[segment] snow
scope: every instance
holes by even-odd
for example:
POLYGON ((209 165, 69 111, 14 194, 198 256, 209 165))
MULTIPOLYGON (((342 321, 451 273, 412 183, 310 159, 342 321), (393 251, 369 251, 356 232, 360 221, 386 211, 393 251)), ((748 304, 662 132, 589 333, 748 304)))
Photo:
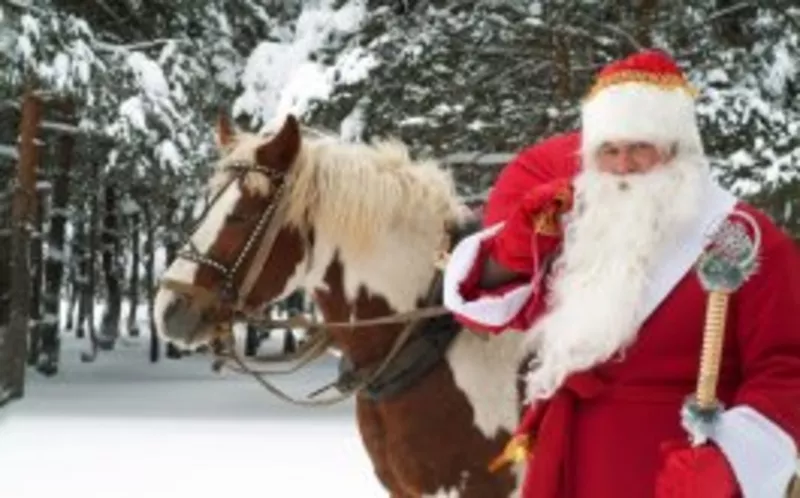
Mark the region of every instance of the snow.
POLYGON ((138 213, 140 210, 138 203, 134 199, 130 198, 126 198, 122 200, 120 207, 120 212, 125 215, 128 216, 138 213))
POLYGON ((54 81, 54 85, 58 88, 64 88, 68 87, 70 76, 70 57, 63 52, 59 52, 54 59, 52 69, 53 73, 52 77, 54 81))
POLYGON ((364 129, 364 112, 363 105, 356 105, 353 109, 341 122, 339 132, 341 138, 346 141, 358 141, 362 134, 364 129))
POLYGON ((23 35, 18 37, 17 44, 17 49, 23 60, 28 61, 33 60, 35 51, 34 44, 27 35, 23 35))
MULTIPOLYGON (((16 498, 63 496, 131 498, 249 496, 319 497, 323 496, 384 497, 358 436, 352 403, 317 409, 294 407, 277 401, 251 380, 232 374, 217 375, 210 371, 208 358, 197 354, 178 360, 164 359, 152 366, 147 360, 148 336, 144 334, 140 339, 122 338, 114 351, 99 354, 95 363, 81 363, 77 357, 88 346, 71 337, 65 338, 60 373, 49 380, 29 370, 26 397, 0 412, 0 461, 3 495, 16 498)), ((280 378, 282 387, 301 396, 329 380, 336 370, 331 358, 298 378, 280 378)))
POLYGON ((139 52, 131 52, 127 58, 127 63, 134 72, 141 88, 146 95, 157 101, 163 98, 169 98, 169 86, 162 70, 158 63, 139 52))
POLYGON ((407 126, 425 126, 434 122, 431 119, 423 116, 410 116, 405 118, 397 124, 402 127, 407 126))
POLYGON ((137 96, 133 96, 123 101, 119 108, 119 114, 133 127, 142 131, 147 131, 147 124, 145 112, 141 98, 137 96))
POLYGON ((272 128, 288 114, 302 115, 314 99, 328 99, 336 81, 353 82, 365 77, 369 69, 376 64, 375 59, 360 48, 345 52, 331 67, 312 60, 313 54, 324 47, 336 36, 356 30, 365 14, 366 6, 364 0, 351 0, 337 9, 333 8, 334 0, 321 0, 318 5, 307 5, 297 19, 294 34, 284 35, 284 39, 278 42, 266 41, 259 44, 248 57, 241 79, 244 90, 234 103, 232 112, 234 116, 245 114, 250 115, 266 129, 272 128))
POLYGON ((60 262, 63 264, 69 262, 69 258, 66 253, 62 250, 52 247, 48 247, 47 251, 47 255, 46 260, 54 262, 60 262))
POLYGON ((340 55, 334 68, 329 69, 327 74, 332 76, 337 82, 348 84, 353 84, 367 77, 369 71, 379 64, 378 59, 372 54, 362 47, 356 47, 340 55))
POLYGON ((32 37, 35 42, 41 38, 41 32, 38 20, 34 17, 29 14, 24 14, 21 16, 20 23, 24 32, 32 37))
POLYGON ((82 130, 79 126, 72 124, 62 122, 47 120, 41 120, 40 127, 49 131, 55 131, 60 133, 67 134, 75 135, 80 134, 82 130))
POLYGON ((180 167, 184 162, 183 157, 175 143, 170 140, 163 140, 157 147, 155 153, 160 165, 165 168, 175 169, 180 167))
POLYGON ((19 159, 19 155, 17 146, 11 145, 0 144, 0 158, 12 159, 15 160, 19 159))
POLYGON ((786 40, 782 40, 774 49, 775 62, 768 69, 765 81, 767 88, 777 95, 783 94, 787 85, 794 80, 800 67, 795 59, 792 55, 790 50, 786 45, 786 40))

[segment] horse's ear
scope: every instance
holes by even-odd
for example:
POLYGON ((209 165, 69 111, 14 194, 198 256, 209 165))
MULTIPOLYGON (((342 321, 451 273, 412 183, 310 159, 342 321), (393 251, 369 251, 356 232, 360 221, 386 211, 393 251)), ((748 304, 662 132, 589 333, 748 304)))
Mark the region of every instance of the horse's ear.
POLYGON ((216 144, 219 149, 226 149, 233 143, 235 135, 235 131, 232 125, 229 117, 226 112, 220 109, 216 123, 216 144))
POLYGON ((288 170, 293 163, 299 151, 301 143, 299 123, 293 115, 289 114, 279 132, 270 140, 258 148, 256 152, 256 159, 258 164, 279 170, 288 170))

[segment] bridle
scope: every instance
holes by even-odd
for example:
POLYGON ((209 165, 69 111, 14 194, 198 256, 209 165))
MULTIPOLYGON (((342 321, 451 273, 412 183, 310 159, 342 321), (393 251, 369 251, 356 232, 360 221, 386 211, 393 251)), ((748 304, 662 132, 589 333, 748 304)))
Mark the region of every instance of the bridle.
MULTIPOLYGON (((272 251, 277 236, 286 219, 288 206, 286 172, 274 170, 251 162, 238 162, 226 166, 225 170, 239 171, 239 175, 233 177, 219 190, 200 216, 194 230, 204 219, 233 181, 242 181, 249 172, 263 174, 270 182, 272 188, 267 203, 254 228, 232 265, 229 266, 201 253, 189 236, 184 249, 175 256, 213 269, 223 277, 222 284, 214 291, 198 285, 167 278, 161 280, 161 285, 180 294, 192 296, 192 305, 203 310, 211 308, 224 312, 224 316, 214 323, 214 337, 227 343, 226 351, 217 354, 216 369, 232 361, 234 370, 253 376, 258 383, 280 398, 291 403, 307 406, 327 405, 340 402, 361 391, 384 372, 412 338, 419 323, 423 320, 448 314, 448 310, 442 306, 430 305, 438 291, 441 276, 439 268, 430 288, 426 307, 367 320, 320 323, 302 320, 298 323, 284 324, 272 321, 271 326, 291 325, 315 332, 304 351, 300 362, 292 369, 280 371, 259 371, 248 365, 230 345, 233 341, 232 324, 235 314, 239 314, 252 323, 271 322, 247 306, 247 299, 272 251), (267 375, 285 374, 296 371, 320 356, 332 343, 330 330, 338 328, 354 328, 389 324, 405 324, 389 352, 378 365, 363 374, 359 381, 336 396, 318 400, 302 400, 291 397, 265 379, 267 375), (241 284, 237 286, 234 280, 252 251, 256 251, 241 284)), ((318 395, 323 389, 313 394, 318 395)), ((437 254, 434 259, 443 255, 437 254)))
POLYGON ((246 314, 251 312, 246 305, 248 296, 254 287, 262 268, 269 256, 281 227, 284 223, 288 206, 286 172, 273 169, 249 162, 242 161, 225 166, 225 170, 240 173, 231 178, 216 194, 206 207, 195 225, 195 229, 206 217, 232 183, 237 180, 243 182, 246 175, 252 172, 263 174, 270 182, 271 190, 267 203, 256 224, 233 263, 229 266, 201 253, 190 237, 186 237, 186 249, 177 253, 177 257, 211 268, 222 276, 222 284, 213 291, 201 286, 172 279, 162 279, 161 285, 178 293, 192 295, 196 307, 204 309, 215 302, 231 314, 238 312, 246 314), (236 285, 235 278, 250 254, 256 252, 240 285, 236 285))

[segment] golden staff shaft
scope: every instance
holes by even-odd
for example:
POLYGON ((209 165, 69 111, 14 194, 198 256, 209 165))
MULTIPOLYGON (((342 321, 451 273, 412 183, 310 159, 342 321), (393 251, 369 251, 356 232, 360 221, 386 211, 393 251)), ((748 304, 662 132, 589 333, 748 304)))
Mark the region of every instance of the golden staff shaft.
POLYGON ((717 399, 716 395, 724 340, 727 312, 730 294, 725 291, 711 291, 708 296, 705 325, 700 364, 700 370, 697 383, 696 394, 696 400, 700 408, 710 410, 717 406, 717 399))

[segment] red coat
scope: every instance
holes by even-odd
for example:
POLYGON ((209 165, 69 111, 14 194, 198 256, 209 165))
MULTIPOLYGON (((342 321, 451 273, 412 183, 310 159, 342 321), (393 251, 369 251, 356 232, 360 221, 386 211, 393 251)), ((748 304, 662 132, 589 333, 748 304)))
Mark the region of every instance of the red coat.
MULTIPOLYGON (((687 439, 680 422, 680 409, 684 400, 695 389, 707 298, 691 268, 676 275, 642 326, 633 345, 627 348, 623 358, 595 367, 591 371, 573 375, 551 399, 530 409, 520 430, 533 432, 535 443, 527 468, 523 498, 645 498, 653 495, 656 475, 661 462, 659 446, 668 441, 687 439)), ((720 396, 726 406, 715 441, 733 468, 746 497, 777 498, 791 473, 800 439, 800 305, 800 254, 793 242, 764 215, 742 202, 734 207, 754 216, 763 236, 759 271, 731 298, 720 379, 720 396)), ((445 273, 445 304, 467 325, 498 333, 508 328, 527 330, 542 310, 542 297, 536 283, 515 283, 490 293, 475 288, 483 256, 478 239, 492 237, 492 225, 501 222, 521 195, 537 183, 561 175, 574 175, 577 171, 577 135, 561 136, 524 152, 504 170, 488 202, 485 219, 488 229, 456 249, 445 273)))

